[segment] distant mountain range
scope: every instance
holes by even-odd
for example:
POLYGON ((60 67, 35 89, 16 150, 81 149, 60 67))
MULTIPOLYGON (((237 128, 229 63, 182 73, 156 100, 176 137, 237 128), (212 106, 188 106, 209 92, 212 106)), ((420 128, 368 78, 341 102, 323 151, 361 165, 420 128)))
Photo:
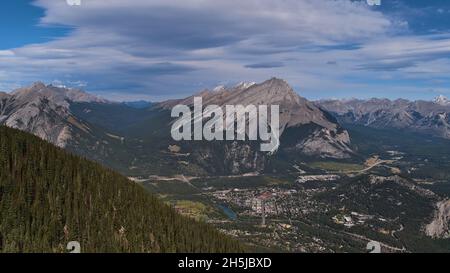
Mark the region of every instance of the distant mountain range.
MULTIPOLYGON (((153 160, 159 160, 161 165, 170 164, 189 172, 240 173, 244 172, 261 171, 267 166, 268 156, 258 151, 256 143, 249 141, 217 143, 209 142, 174 142, 170 136, 170 125, 173 120, 170 116, 170 108, 176 104, 192 104, 193 96, 184 99, 167 101, 147 106, 147 102, 127 103, 114 103, 75 89, 69 89, 47 85, 38 82, 29 87, 18 89, 9 94, 3 93, 0 98, 0 124, 32 133, 52 143, 122 170, 148 169, 147 162, 150 156, 159 156, 153 160), (177 155, 166 149, 171 145, 181 146, 181 150, 177 155), (189 155, 182 160, 179 154, 189 155), (186 162, 192 165, 186 170, 186 162)), ((204 106, 212 104, 223 106, 229 104, 249 105, 274 104, 280 105, 280 121, 281 143, 279 153, 297 154, 327 158, 347 158, 352 156, 349 134, 333 117, 312 103, 297 95, 285 81, 274 78, 260 84, 250 83, 242 83, 233 87, 223 87, 203 91, 195 95, 203 98, 204 106)))
POLYGON ((221 86, 210 90, 205 90, 184 99, 164 101, 160 103, 139 102, 118 103, 105 100, 80 90, 57 87, 38 82, 28 87, 18 89, 10 93, 0 93, 0 124, 32 133, 54 144, 103 163, 125 173, 142 174, 165 172, 169 169, 175 172, 193 174, 235 174, 249 172, 264 172, 273 158, 281 157, 292 159, 303 157, 312 157, 336 159, 352 158, 355 154, 352 149, 351 136, 340 124, 355 124, 379 128, 399 128, 446 138, 450 138, 450 101, 441 95, 434 101, 416 101, 379 99, 361 100, 322 100, 313 103, 299 96, 284 80, 273 78, 262 83, 243 83, 230 87, 221 86), (273 157, 260 152, 256 141, 227 141, 223 142, 189 141, 176 142, 171 139, 170 128, 173 120, 170 116, 170 109, 177 104, 192 105, 194 96, 202 96, 204 106, 214 104, 223 107, 227 105, 270 105, 275 104, 280 105, 280 124, 281 144, 277 153, 273 157), (177 152, 167 148, 177 146, 177 152), (149 164, 150 160, 159 164, 149 164))
POLYGON ((141 100, 137 101, 127 101, 122 103, 130 107, 140 109, 149 108, 152 104, 152 102, 141 100))
POLYGON ((395 100, 381 99, 357 100, 359 99, 343 100, 325 100, 317 101, 316 104, 325 110, 331 113, 342 123, 346 123, 355 124, 377 128, 391 128, 402 129, 450 139, 450 102, 445 96, 439 96, 433 101, 410 101, 402 99, 395 100))

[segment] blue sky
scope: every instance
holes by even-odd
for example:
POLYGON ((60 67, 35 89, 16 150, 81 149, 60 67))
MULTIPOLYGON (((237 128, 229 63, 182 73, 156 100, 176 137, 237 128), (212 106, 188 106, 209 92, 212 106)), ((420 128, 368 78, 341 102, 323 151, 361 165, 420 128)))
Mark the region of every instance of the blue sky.
POLYGON ((418 99, 431 99, 439 94, 450 95, 450 0, 382 0, 382 5, 371 7, 365 1, 337 0, 145 0, 82 0, 81 6, 68 6, 66 0, 2 1, 0 19, 0 90, 7 91, 38 81, 79 88, 115 100, 160 100, 186 96, 205 88, 213 88, 218 85, 232 85, 242 81, 259 82, 274 76, 287 80, 299 94, 310 99, 356 97, 361 98, 378 97, 418 99))
POLYGON ((70 33, 70 28, 63 26, 54 25, 52 26, 39 26, 40 17, 41 19, 44 15, 44 9, 31 5, 32 1, 26 0, 16 0, 14 1, 2 1, 0 12, 1 23, 0 28, 0 32, 2 39, 0 45, 0 50, 14 48, 24 46, 30 43, 42 43, 47 42, 70 33))

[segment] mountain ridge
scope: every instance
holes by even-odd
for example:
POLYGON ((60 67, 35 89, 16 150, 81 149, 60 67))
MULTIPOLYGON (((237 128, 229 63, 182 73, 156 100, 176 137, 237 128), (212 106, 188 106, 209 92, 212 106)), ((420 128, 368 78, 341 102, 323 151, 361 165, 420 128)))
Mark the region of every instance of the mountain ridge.
POLYGON ((55 144, 60 147, 65 147, 72 137, 75 131, 89 133, 89 126, 72 114, 69 108, 72 102, 86 102, 107 103, 107 101, 94 96, 80 90, 56 87, 52 85, 46 85, 41 82, 36 82, 30 86, 17 89, 3 97, 0 102, 0 124, 4 124, 9 127, 23 130, 29 132, 55 144))
POLYGON ((58 87, 51 84, 47 85, 42 82, 36 82, 31 85, 27 87, 21 88, 14 90, 10 93, 10 96, 15 97, 19 99, 25 99, 32 100, 37 97, 46 98, 58 104, 62 105, 67 106, 65 101, 68 100, 74 102, 90 102, 105 103, 110 102, 106 100, 78 89, 68 88, 62 87, 58 87))
POLYGON ((279 105, 280 109, 280 135, 283 135, 285 129, 305 126, 309 124, 316 124, 320 129, 310 133, 311 139, 296 143, 291 148, 310 155, 315 155, 319 154, 325 157, 331 157, 342 158, 349 157, 353 152, 350 147, 350 137, 346 131, 333 119, 326 113, 317 107, 311 102, 297 94, 289 84, 284 80, 275 77, 261 83, 252 83, 248 84, 244 83, 228 88, 221 86, 221 90, 205 90, 181 100, 163 102, 159 104, 163 109, 168 109, 178 104, 188 105, 192 106, 194 97, 202 97, 204 105, 217 105, 223 108, 227 105, 279 105))
POLYGON ((340 122, 345 123, 356 124, 378 128, 391 128, 404 129, 433 135, 449 139, 450 137, 450 104, 442 103, 445 100, 441 97, 434 101, 427 101, 421 100, 411 101, 403 99, 392 100, 386 99, 374 99, 362 100, 358 99, 346 100, 321 100, 315 102, 318 106, 334 115, 340 122))
MULTIPOLYGON (((306 99, 299 96, 284 80, 273 78, 261 83, 243 83, 230 87, 215 88, 217 90, 204 90, 190 97, 153 104, 147 108, 134 108, 122 103, 113 103, 96 97, 81 91, 47 85, 38 82, 29 87, 18 89, 0 102, 0 124, 32 133, 52 143, 124 171, 130 168, 135 169, 134 163, 124 163, 124 158, 132 162, 148 159, 148 153, 161 156, 156 158, 167 158, 167 164, 182 164, 172 155, 167 153, 167 146, 183 144, 172 140, 170 133, 170 108, 179 103, 191 105, 194 96, 202 96, 204 105, 216 104, 223 107, 228 104, 241 105, 271 105, 276 104, 280 106, 280 138, 290 140, 281 144, 281 153, 297 154, 314 157, 342 159, 352 157, 353 153, 349 134, 331 115, 306 99), (143 149, 142 145, 151 146, 143 149)), ((205 142, 184 142, 185 154, 190 154, 188 160, 209 172, 229 173, 262 172, 266 167, 270 156, 260 152, 255 141, 223 141, 215 143, 205 142)), ((141 163, 146 168, 152 168, 147 164, 141 163)), ((189 165, 189 169, 199 169, 189 165)))

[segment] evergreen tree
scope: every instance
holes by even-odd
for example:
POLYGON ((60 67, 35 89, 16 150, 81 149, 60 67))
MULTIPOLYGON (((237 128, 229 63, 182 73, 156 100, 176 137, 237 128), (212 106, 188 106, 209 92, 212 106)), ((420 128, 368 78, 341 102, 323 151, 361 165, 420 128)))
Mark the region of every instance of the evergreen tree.
POLYGON ((80 241, 83 252, 241 252, 245 249, 236 241, 222 234, 209 225, 178 215, 175 211, 142 188, 121 175, 100 165, 69 153, 27 133, 0 126, 0 252, 66 252, 65 247, 69 241, 80 241))

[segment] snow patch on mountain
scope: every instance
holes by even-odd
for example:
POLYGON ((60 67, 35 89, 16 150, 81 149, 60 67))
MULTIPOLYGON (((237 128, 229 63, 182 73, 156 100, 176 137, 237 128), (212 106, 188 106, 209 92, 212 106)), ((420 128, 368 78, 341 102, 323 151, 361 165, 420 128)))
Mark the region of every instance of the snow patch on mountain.
POLYGON ((440 95, 434 99, 434 103, 445 106, 448 105, 450 105, 450 100, 446 97, 442 95, 440 95))

